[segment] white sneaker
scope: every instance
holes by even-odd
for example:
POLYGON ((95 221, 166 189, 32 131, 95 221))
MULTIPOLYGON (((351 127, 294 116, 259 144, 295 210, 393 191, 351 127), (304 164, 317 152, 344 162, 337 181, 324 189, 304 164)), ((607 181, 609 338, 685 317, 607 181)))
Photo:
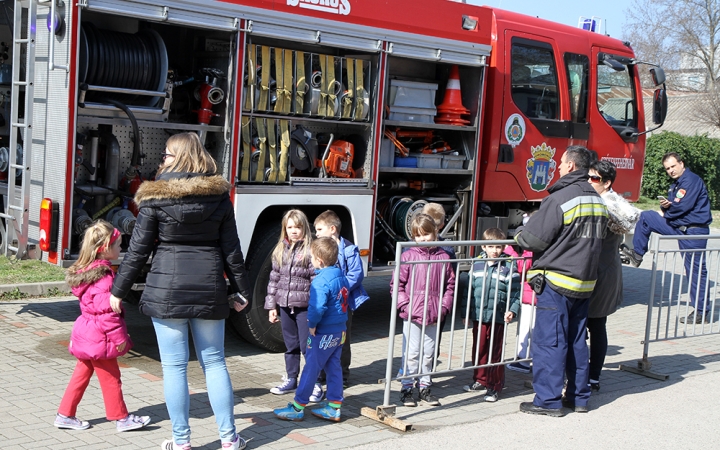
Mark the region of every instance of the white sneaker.
POLYGON ((75 417, 67 417, 57 413, 54 423, 54 426, 58 428, 63 429, 84 430, 90 427, 89 422, 81 420, 75 417))
POLYGON ((467 392, 473 392, 477 393, 481 395, 485 395, 487 393, 488 389, 479 382, 475 381, 472 385, 467 385, 463 386, 463 390, 467 392))
POLYGON ((281 384, 277 386, 270 389, 270 393, 277 395, 281 395, 289 393, 297 389, 297 378, 286 378, 281 384))
POLYGON ((182 444, 181 445, 175 444, 173 440, 165 440, 161 445, 161 450, 191 450, 191 445, 190 443, 182 444))
POLYGON ((222 450, 228 449, 233 450, 241 450, 245 448, 247 444, 245 440, 238 435, 240 434, 236 434, 236 438, 232 441, 227 443, 223 443, 222 446, 222 450))
POLYGON ((133 414, 129 414, 128 416, 122 419, 116 421, 116 428, 118 432, 121 432, 139 429, 144 427, 151 422, 151 418, 148 416, 138 416, 133 414))
POLYGON ((314 387, 313 391, 309 398, 309 401, 314 403, 318 403, 324 400, 325 396, 325 392, 324 392, 321 384, 320 383, 316 383, 314 387))

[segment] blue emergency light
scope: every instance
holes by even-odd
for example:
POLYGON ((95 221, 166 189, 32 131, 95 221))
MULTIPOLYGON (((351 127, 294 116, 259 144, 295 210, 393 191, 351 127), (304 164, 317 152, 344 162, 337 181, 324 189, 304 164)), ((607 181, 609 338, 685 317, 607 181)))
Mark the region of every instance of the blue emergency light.
POLYGON ((581 16, 578 23, 578 27, 591 32, 596 32, 600 33, 601 31, 602 21, 601 17, 593 16, 589 18, 581 16))

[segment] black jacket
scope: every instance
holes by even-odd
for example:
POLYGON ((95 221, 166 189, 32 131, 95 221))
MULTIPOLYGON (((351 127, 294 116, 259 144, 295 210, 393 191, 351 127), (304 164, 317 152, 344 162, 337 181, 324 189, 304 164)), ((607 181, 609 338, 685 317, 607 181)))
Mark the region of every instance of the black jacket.
POLYGON ((229 314, 226 283, 223 274, 227 274, 232 289, 250 299, 249 286, 236 226, 233 207, 229 197, 230 184, 219 175, 210 176, 194 173, 168 173, 159 175, 156 181, 146 181, 140 186, 135 197, 139 212, 128 250, 119 269, 112 288, 112 294, 120 298, 124 298, 150 256, 155 252, 140 303, 140 311, 154 318, 197 318, 217 320, 227 318, 229 314))
POLYGON ((546 280, 557 293, 574 298, 590 298, 597 280, 599 258, 608 223, 608 213, 605 204, 588 181, 588 170, 576 170, 564 176, 548 189, 550 195, 543 200, 538 211, 531 216, 527 224, 516 234, 515 239, 522 248, 533 252, 532 269, 527 272, 528 279, 539 273, 544 274, 546 280))

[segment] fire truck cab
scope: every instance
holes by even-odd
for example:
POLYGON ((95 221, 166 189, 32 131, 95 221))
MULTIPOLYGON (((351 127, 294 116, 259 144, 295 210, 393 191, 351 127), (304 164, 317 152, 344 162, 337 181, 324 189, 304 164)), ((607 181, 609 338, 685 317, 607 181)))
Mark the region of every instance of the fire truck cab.
MULTIPOLYGON (((272 250, 279 240, 281 216, 290 208, 301 208, 311 220, 332 208, 342 219, 342 235, 358 245, 368 275, 388 273, 394 266, 396 242, 411 239, 410 223, 428 202, 442 204, 448 217, 441 236, 451 240, 471 240, 492 225, 511 231, 521 224, 523 212, 545 197, 547 187, 559 177, 555 167, 567 145, 585 145, 619 167, 616 190, 632 200, 639 196, 644 153, 644 116, 638 67, 629 44, 592 32, 497 9, 441 0, 196 0, 169 0, 161 4, 140 0, 82 0, 76 3, 29 0, 13 2, 11 110, 6 133, 7 168, 0 184, 5 204, 3 250, 8 255, 39 258, 66 267, 76 259, 82 232, 93 220, 106 219, 123 233, 123 248, 127 248, 138 211, 131 198, 141 182, 154 178, 169 135, 196 131, 226 178, 231 181, 239 235, 254 288, 250 306, 229 321, 248 340, 271 351, 284 348, 279 326, 268 323, 264 304, 272 250)), ((662 87, 656 93, 655 122, 661 123, 667 103, 662 87)), ((656 67, 656 85, 663 85, 662 70, 656 67)))

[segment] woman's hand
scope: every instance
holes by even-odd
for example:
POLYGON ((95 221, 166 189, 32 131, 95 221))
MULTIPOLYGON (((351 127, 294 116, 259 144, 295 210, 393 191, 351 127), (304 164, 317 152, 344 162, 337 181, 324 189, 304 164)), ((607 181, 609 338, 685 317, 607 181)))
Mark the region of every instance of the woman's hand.
POLYGON ((120 314, 122 311, 121 302, 122 304, 122 299, 119 298, 111 294, 110 299, 110 305, 113 311, 116 313, 120 314))
POLYGON ((117 346, 116 348, 118 352, 123 352, 126 346, 126 342, 123 342, 123 343, 117 346))
POLYGON ((241 302, 235 301, 233 303, 233 308, 236 312, 240 312, 249 304, 247 303, 243 304, 239 303, 241 302))
POLYGON ((269 310, 269 319, 270 323, 274 323, 278 322, 277 314, 277 310, 275 309, 271 309, 273 310, 269 310))

